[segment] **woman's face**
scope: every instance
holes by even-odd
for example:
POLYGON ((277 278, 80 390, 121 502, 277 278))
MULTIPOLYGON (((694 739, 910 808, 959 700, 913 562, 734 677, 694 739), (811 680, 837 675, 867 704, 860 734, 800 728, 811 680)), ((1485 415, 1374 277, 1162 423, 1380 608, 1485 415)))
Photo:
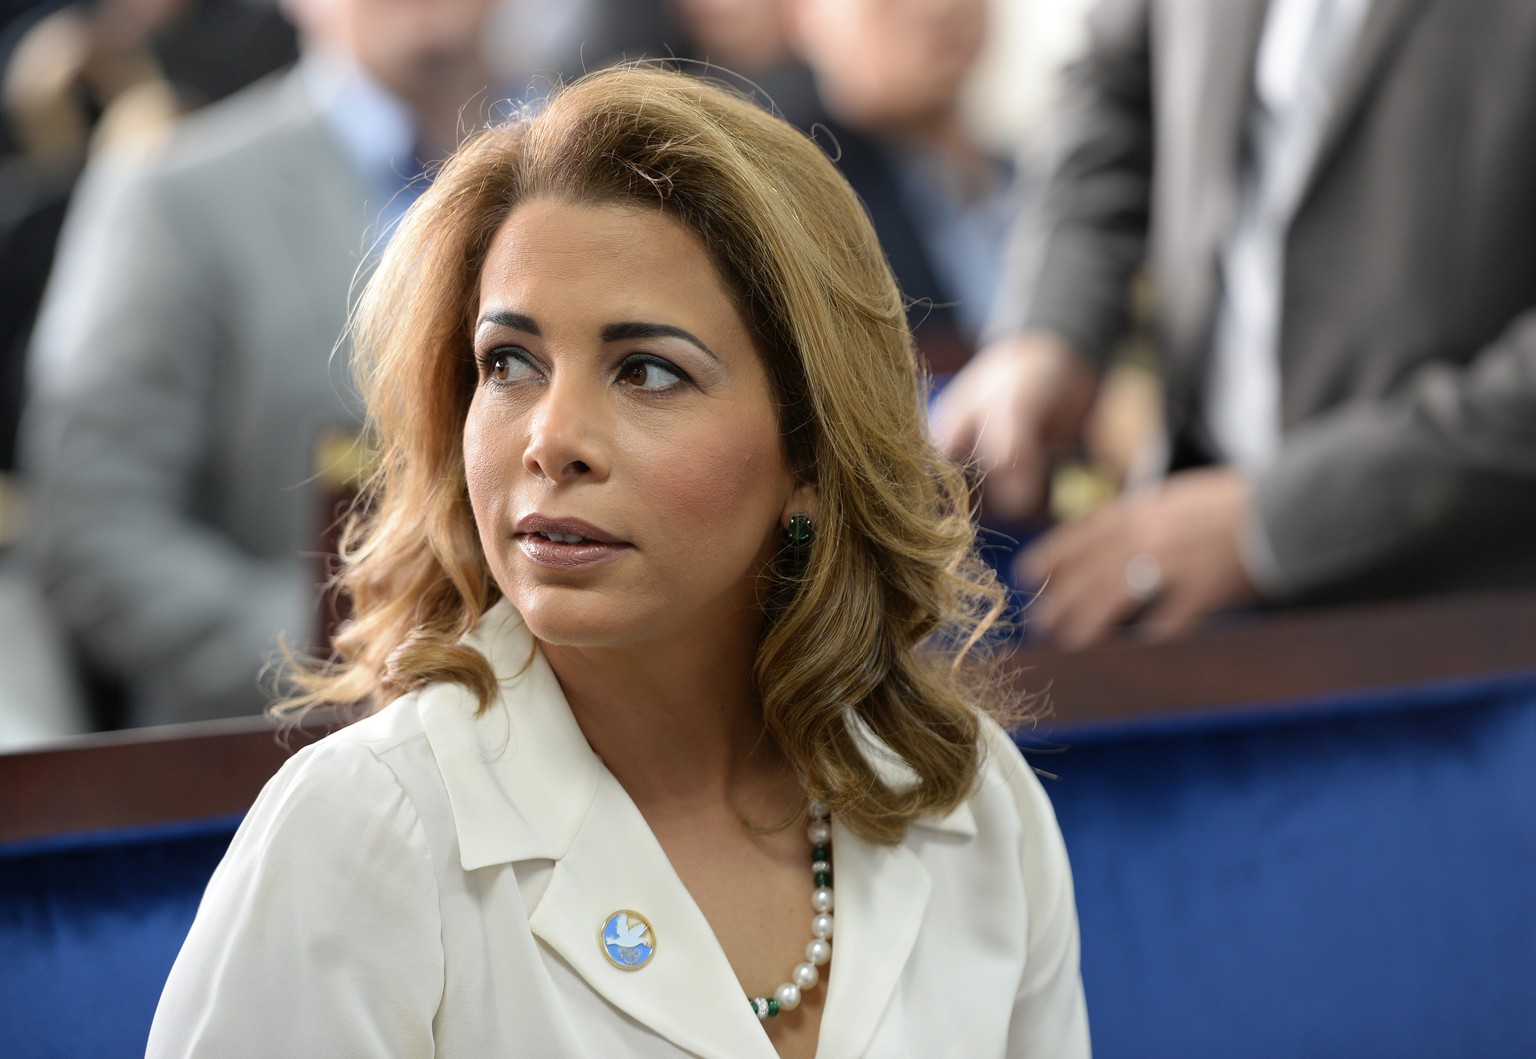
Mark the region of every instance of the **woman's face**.
POLYGON ((761 620, 755 579, 774 551, 798 491, 782 457, 777 417, 762 361, 703 244, 691 231, 659 212, 535 199, 515 209, 494 237, 484 265, 474 342, 479 378, 463 435, 469 492, 482 545, 495 580, 538 638, 548 643, 577 647, 623 646, 685 637, 754 636, 761 620))

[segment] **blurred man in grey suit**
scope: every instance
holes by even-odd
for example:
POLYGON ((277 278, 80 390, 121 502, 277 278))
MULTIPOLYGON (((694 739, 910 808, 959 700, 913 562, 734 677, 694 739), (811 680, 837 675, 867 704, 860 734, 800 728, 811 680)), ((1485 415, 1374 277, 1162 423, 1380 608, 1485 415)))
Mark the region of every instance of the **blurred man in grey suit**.
POLYGON ((1210 612, 1262 599, 1293 602, 1536 582, 1536 198, 1530 179, 1536 132, 1536 5, 1519 0, 1102 0, 1092 16, 1085 55, 1067 71, 1053 173, 1041 213, 1021 240, 1012 314, 1000 338, 957 379, 935 410, 935 433, 955 454, 976 453, 990 505, 1016 514, 1036 507, 1051 456, 1074 442, 1103 366, 1126 325, 1127 281, 1145 264, 1154 294, 1152 329, 1165 366, 1170 475, 1048 535, 1023 556, 1026 571, 1047 584, 1034 624, 1061 645, 1083 645, 1120 622, 1139 619, 1153 636, 1181 632, 1210 612))
POLYGON ((351 285, 370 244, 410 200, 409 179, 455 145, 466 105, 498 81, 481 56, 493 0, 290 0, 304 55, 299 65, 191 118, 148 164, 104 161, 89 170, 68 221, 32 349, 32 402, 26 414, 24 452, 35 502, 31 560, 47 598, 92 664, 128 685, 123 723, 139 724, 253 713, 264 705, 257 676, 280 631, 302 648, 318 629, 315 552, 330 517, 315 472, 327 436, 356 434, 362 412, 350 389, 342 336, 351 285))

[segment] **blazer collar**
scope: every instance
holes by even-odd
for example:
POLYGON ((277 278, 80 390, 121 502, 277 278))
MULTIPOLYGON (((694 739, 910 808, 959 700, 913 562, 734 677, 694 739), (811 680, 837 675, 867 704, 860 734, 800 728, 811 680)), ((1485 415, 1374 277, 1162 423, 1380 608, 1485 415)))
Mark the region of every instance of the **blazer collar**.
POLYGON ((560 860, 572 845, 606 771, 575 722, 556 679, 516 610, 503 599, 488 611, 465 643, 486 656, 502 686, 500 698, 476 718, 474 697, 457 684, 433 684, 421 692, 418 709, 452 807, 462 866, 467 872, 494 864, 534 859, 560 860))
MULTIPOLYGON (((504 598, 489 609, 464 643, 486 656, 501 685, 501 695, 477 718, 474 698, 458 684, 433 684, 419 694, 418 709, 451 802, 464 870, 531 859, 561 859, 571 846, 590 809, 603 777, 618 786, 586 741, 569 708, 560 685, 517 611, 504 598)), ((908 768, 865 732, 863 738, 870 763, 887 783, 900 784, 911 778, 908 768)), ((968 803, 963 802, 948 815, 915 822, 917 828, 966 837, 975 835, 975 822, 968 803)))
MULTIPOLYGON (((435 685, 422 691, 417 708, 448 792, 464 870, 530 859, 554 860, 548 884, 529 910, 530 929, 617 1009, 695 1055, 772 1059, 776 1056, 710 927, 631 799, 586 743, 553 673, 514 609, 503 600, 490 610, 466 643, 485 654, 503 684, 500 700, 476 719, 473 699, 458 686, 435 685), (607 962, 599 940, 603 923, 614 911, 637 910, 652 923, 656 952, 639 970, 621 970, 607 962)), ((832 970, 818 1051, 823 1057, 864 1055, 903 973, 925 917, 932 882, 923 863, 907 844, 889 848, 867 842, 833 820, 837 882, 832 970)), ((965 804, 947 816, 915 825, 961 837, 975 835, 975 820, 965 804)), ((871 757, 880 771, 895 779, 901 767, 876 751, 871 757)))

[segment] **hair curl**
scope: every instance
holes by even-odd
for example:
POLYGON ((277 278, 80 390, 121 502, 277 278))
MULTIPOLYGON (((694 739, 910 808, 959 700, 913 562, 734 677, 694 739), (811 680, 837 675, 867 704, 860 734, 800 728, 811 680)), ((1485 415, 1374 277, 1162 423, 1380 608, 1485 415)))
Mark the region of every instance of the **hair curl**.
POLYGON ((468 498, 460 438, 476 382, 470 347, 480 271, 494 233, 520 203, 542 196, 575 203, 657 206, 695 232, 712 254, 765 363, 776 400, 787 466, 818 491, 819 530, 803 564, 774 561, 763 597, 769 612, 753 673, 766 727, 804 783, 850 826, 875 841, 894 843, 916 816, 949 811, 967 795, 980 767, 979 709, 1007 715, 991 634, 1006 596, 976 555, 966 481, 926 438, 926 393, 899 292, 861 204, 827 157, 808 137, 728 90, 655 66, 632 65, 593 73, 557 91, 542 112, 481 131, 448 160, 391 241, 352 318, 354 364, 368 407, 377 460, 344 536, 339 586, 351 599, 352 616, 337 632, 330 661, 293 666, 295 693, 275 709, 290 716, 321 703, 375 711, 405 692, 442 680, 463 684, 487 707, 497 695, 497 680, 483 656, 458 642, 500 596, 483 556, 468 498), (871 763, 871 749, 900 765, 901 779, 871 763))

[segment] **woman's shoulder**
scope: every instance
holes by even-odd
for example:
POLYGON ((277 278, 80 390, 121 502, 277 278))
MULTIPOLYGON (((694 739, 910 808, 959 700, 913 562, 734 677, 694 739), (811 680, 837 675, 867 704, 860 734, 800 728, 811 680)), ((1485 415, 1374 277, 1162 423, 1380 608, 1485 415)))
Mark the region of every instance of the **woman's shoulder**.
POLYGON ((983 715, 980 721, 980 746, 982 755, 981 780, 983 784, 990 780, 1003 783, 1010 789, 1020 793, 1034 792, 1041 789, 1037 773, 1024 757, 1024 753, 1011 733, 990 716, 983 715))
POLYGON ((377 711, 327 733, 312 743, 298 750, 285 764, 279 774, 291 770, 311 778, 320 777, 331 771, 365 768, 368 761, 385 762, 426 746, 426 739, 419 706, 420 692, 413 692, 396 699, 377 711))
POLYGON ((294 753, 263 788, 247 819, 282 821, 290 830, 299 824, 301 833, 326 841, 325 833, 355 826, 354 814, 375 814, 397 805, 419 816, 422 802, 430 802, 435 773, 413 694, 397 700, 378 712, 331 733, 294 753))
POLYGON ((446 842, 421 785, 412 779, 410 721, 386 711, 298 751, 269 782, 245 818, 210 882, 162 997, 149 1046, 150 1055, 342 1054, 359 1041, 375 1039, 384 1023, 401 1053, 429 1051, 431 1019, 442 991, 442 918, 438 893, 446 842), (307 972, 295 987, 294 968, 307 972))
POLYGON ((982 759, 977 782, 965 806, 973 815, 979 832, 990 835, 993 840, 1015 843, 1034 848, 1059 846, 1061 840, 1052 806, 1039 776, 1009 732, 990 717, 982 717, 980 743, 982 759))
POLYGON ((926 836, 945 834, 967 840, 951 848, 992 863, 1030 864, 1057 860, 1062 841, 1051 804, 1037 774, 1009 733, 993 719, 983 715, 978 739, 979 769, 967 796, 946 815, 924 817, 914 821, 916 843, 924 849, 931 847, 926 836))

